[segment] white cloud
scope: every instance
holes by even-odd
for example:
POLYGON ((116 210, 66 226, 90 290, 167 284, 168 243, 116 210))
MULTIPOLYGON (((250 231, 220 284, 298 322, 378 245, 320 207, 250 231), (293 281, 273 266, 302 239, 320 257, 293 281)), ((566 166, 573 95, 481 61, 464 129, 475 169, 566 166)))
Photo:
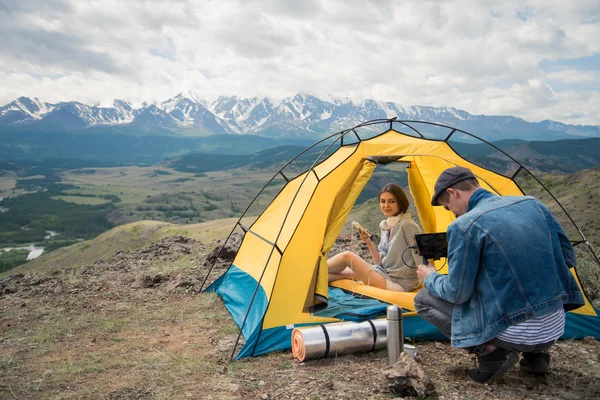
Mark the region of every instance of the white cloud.
POLYGON ((568 123, 600 124, 599 66, 574 62, 561 68, 562 61, 600 56, 600 3, 593 1, 564 2, 540 0, 530 1, 361 1, 357 0, 267 1, 163 1, 111 0, 88 2, 72 0, 33 2, 4 0, 0 8, 0 72, 0 105, 22 95, 36 96, 48 101, 80 100, 89 103, 119 98, 136 102, 163 100, 189 88, 207 99, 220 95, 285 97, 303 90, 324 98, 329 94, 361 100, 371 98, 411 105, 449 105, 476 114, 512 114, 530 120, 553 119, 568 123), (549 61, 559 66, 547 72, 540 65, 549 61))
POLYGON ((562 70, 560 71, 547 73, 546 76, 549 81, 554 81, 566 83, 570 83, 591 82, 597 81, 597 71, 590 71, 568 70, 562 70))

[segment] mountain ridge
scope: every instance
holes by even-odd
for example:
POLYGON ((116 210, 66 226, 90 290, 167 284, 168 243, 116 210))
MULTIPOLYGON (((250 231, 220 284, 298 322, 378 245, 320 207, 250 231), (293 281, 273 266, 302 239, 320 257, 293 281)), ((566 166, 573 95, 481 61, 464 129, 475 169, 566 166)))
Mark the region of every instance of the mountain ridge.
POLYGON ((165 128, 175 133, 234 134, 249 134, 276 137, 302 137, 308 139, 321 138, 326 134, 349 128, 369 120, 395 118, 402 120, 419 120, 453 126, 482 136, 489 140, 498 140, 516 138, 528 140, 554 140, 571 138, 600 137, 600 126, 584 125, 570 125, 555 121, 528 122, 519 117, 491 115, 474 115, 462 110, 448 106, 437 107, 412 105, 406 106, 393 102, 386 102, 367 99, 357 103, 350 99, 333 97, 323 100, 311 94, 301 93, 278 100, 265 97, 246 98, 235 96, 221 96, 214 100, 206 100, 190 92, 184 92, 162 102, 145 102, 137 106, 123 100, 114 100, 107 104, 88 105, 75 101, 54 103, 47 103, 36 97, 30 98, 22 96, 0 108, 0 128, 25 127, 32 131, 47 131, 58 130, 66 132, 89 129, 100 126, 120 128, 135 134, 144 129, 165 128))

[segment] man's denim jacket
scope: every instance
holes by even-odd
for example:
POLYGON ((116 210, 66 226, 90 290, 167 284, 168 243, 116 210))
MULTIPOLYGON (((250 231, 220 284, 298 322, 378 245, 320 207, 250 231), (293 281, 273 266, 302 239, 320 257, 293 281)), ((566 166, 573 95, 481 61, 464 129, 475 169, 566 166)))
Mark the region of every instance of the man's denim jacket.
POLYGON ((584 304, 583 296, 575 279, 569 270, 577 262, 574 248, 558 222, 544 205, 531 196, 507 197, 497 196, 483 189, 477 189, 468 202, 468 212, 456 219, 447 229, 448 245, 448 275, 432 273, 426 277, 424 284, 434 296, 455 304, 453 311, 451 344, 455 347, 464 347, 482 344, 495 337, 509 326, 555 311, 563 307, 568 311, 584 304))

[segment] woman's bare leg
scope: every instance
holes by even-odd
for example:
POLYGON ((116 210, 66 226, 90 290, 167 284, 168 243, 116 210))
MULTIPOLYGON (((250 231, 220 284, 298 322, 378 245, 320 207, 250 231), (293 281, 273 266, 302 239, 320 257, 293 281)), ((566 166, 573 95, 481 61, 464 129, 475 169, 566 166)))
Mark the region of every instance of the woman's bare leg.
POLYGON ((355 280, 359 279, 364 283, 368 285, 386 289, 387 285, 386 279, 374 270, 369 263, 368 263, 359 256, 349 251, 344 251, 329 259, 328 260, 329 282, 340 279, 350 279, 355 280))

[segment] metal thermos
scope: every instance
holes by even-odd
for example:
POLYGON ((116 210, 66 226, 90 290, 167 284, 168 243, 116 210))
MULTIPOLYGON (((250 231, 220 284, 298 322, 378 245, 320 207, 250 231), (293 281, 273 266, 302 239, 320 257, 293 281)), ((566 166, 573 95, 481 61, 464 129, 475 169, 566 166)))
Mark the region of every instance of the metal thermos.
POLYGON ((396 363, 399 357, 400 353, 404 351, 404 339, 402 322, 402 312, 401 308, 395 305, 391 305, 387 307, 387 343, 388 365, 392 365, 396 363))

